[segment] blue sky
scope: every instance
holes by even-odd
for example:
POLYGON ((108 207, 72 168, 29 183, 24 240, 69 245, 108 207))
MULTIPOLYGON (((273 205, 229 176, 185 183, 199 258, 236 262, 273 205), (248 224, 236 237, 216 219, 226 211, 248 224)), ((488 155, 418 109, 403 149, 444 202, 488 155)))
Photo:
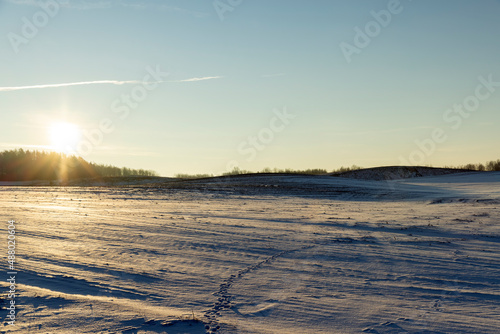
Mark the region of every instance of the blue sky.
MULTIPOLYGON (((49 16, 35 0, 5 0, 0 2, 0 64, 1 150, 20 147, 48 149, 52 146, 49 130, 54 122, 67 121, 96 136, 84 152, 75 148, 86 160, 128 167, 153 169, 166 176, 182 173, 221 173, 234 166, 251 170, 270 168, 333 168, 355 164, 366 167, 385 165, 418 164, 440 166, 499 159, 500 86, 500 45, 498 41, 500 0, 485 0, 478 2, 458 0, 438 1, 351 1, 220 0, 218 9, 209 1, 130 0, 88 1, 58 0, 54 14, 49 16), (120 97, 143 91, 143 81, 148 72, 156 69, 169 74, 146 80, 152 89, 124 116, 117 108, 126 106, 120 97), (368 37, 370 45, 356 46, 356 26, 368 37), (461 114, 447 110, 469 101, 469 111, 461 114), (390 13, 390 19, 379 24, 372 13, 390 13), (348 44, 359 51, 346 58, 341 45, 348 44), (112 122, 112 130, 104 132, 98 126, 104 120, 112 122), (477 89, 485 96, 477 106, 473 102, 477 89), (27 35, 27 20, 39 31, 27 35), (87 84, 52 87, 45 85, 88 82, 87 84), (432 135, 437 128, 441 131, 438 141, 432 135), (484 88, 484 80, 494 83, 484 88), (283 121, 278 115, 291 115, 283 121)), ((82 136, 80 140, 90 142, 89 137, 82 136)))

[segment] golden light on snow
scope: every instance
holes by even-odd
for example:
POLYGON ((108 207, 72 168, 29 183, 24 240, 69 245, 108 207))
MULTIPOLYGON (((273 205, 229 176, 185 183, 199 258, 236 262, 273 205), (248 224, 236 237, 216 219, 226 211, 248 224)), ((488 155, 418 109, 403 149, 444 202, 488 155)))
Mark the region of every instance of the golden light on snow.
POLYGON ((80 128, 76 125, 71 123, 65 122, 55 122, 50 126, 49 131, 50 138, 51 144, 51 148, 56 151, 62 153, 70 154, 71 153, 75 153, 76 149, 81 137, 81 132, 80 128))

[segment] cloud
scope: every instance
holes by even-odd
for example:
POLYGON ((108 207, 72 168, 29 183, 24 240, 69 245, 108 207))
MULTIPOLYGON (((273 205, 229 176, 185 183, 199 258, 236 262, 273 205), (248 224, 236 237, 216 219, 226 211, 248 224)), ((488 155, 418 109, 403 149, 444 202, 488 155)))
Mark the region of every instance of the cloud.
MULTIPOLYGON (((129 1, 119 0, 55 0, 59 5, 60 7, 67 8, 79 9, 84 10, 109 8, 115 6, 125 6, 144 7, 146 2, 142 1, 137 1, 134 3, 129 1)), ((18 5, 36 6, 40 6, 40 0, 6 0, 9 2, 18 5)))
POLYGON ((384 134, 403 132, 407 133, 409 131, 421 129, 425 129, 432 128, 434 127, 418 126, 413 126, 415 127, 397 128, 388 129, 372 130, 365 131, 337 132, 331 132, 325 135, 330 136, 364 136, 384 134))
POLYGON ((157 152, 151 151, 145 151, 143 147, 121 146, 101 146, 96 148, 95 155, 108 156, 112 155, 119 156, 125 156, 146 157, 162 157, 163 155, 157 152))
POLYGON ((50 84, 30 85, 22 86, 0 87, 0 92, 18 91, 23 90, 39 89, 56 88, 76 86, 93 85, 100 85, 104 84, 113 85, 136 84, 150 84, 170 82, 195 82, 216 79, 223 78, 220 76, 214 76, 210 77, 198 77, 180 80, 174 81, 162 81, 148 82, 137 80, 129 80, 125 81, 111 80, 86 81, 78 82, 64 83, 50 84))
POLYGON ((47 150, 51 148, 50 146, 44 145, 30 145, 18 143, 16 143, 0 142, 0 148, 9 150, 12 149, 17 149, 21 148, 26 149, 32 149, 47 150))
MULTIPOLYGON (((121 6, 136 9, 142 9, 151 8, 160 9, 173 12, 186 13, 198 17, 203 17, 210 16, 210 14, 202 11, 195 11, 156 2, 141 0, 54 0, 63 8, 69 8, 83 10, 103 9, 121 6)), ((8 2, 18 5, 39 6, 41 1, 37 0, 5 0, 8 2)))
POLYGON ((0 87, 0 92, 11 91, 25 90, 34 89, 57 88, 61 87, 80 86, 85 85, 108 84, 116 85, 131 84, 143 84, 160 83, 165 81, 155 82, 145 82, 137 80, 122 81, 112 80, 101 80, 99 81, 88 81, 67 83, 49 84, 36 85, 22 86, 4 87, 0 87))
POLYGON ((264 74, 260 76, 263 78, 268 78, 275 77, 284 76, 287 74, 285 73, 277 73, 275 74, 264 74))
POLYGON ((209 77, 198 77, 187 79, 175 81, 178 82, 192 82, 203 81, 207 80, 218 79, 223 78, 220 76, 213 76, 209 77))

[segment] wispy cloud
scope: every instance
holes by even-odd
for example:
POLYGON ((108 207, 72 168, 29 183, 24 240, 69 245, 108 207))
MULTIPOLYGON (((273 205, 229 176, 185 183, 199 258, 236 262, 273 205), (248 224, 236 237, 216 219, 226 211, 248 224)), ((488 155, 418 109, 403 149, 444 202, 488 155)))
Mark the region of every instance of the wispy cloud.
POLYGON ((57 88, 61 87, 80 86, 86 85, 109 84, 115 85, 132 84, 141 84, 160 83, 164 81, 158 82, 146 82, 135 80, 124 81, 110 80, 100 80, 98 81, 88 81, 67 83, 49 84, 34 85, 22 86, 4 87, 0 87, 0 92, 5 91, 13 91, 34 89, 57 88))
POLYGON ((95 154, 107 156, 111 155, 120 156, 126 156, 147 157, 162 157, 162 154, 152 151, 147 151, 140 147, 124 146, 118 146, 101 146, 96 149, 95 154))
POLYGON ((336 132, 332 132, 325 135, 330 136, 365 136, 372 135, 385 134, 402 132, 406 132, 414 130, 424 129, 428 129, 430 127, 422 126, 415 126, 413 127, 400 128, 384 129, 377 130, 359 131, 336 132))
POLYGON ((175 81, 178 82, 192 82, 203 81, 207 80, 218 79, 223 78, 220 76, 211 76, 207 77, 198 77, 187 79, 175 81))
POLYGON ((277 77, 281 76, 285 76, 287 74, 285 73, 278 73, 274 74, 265 74, 261 75, 261 77, 266 78, 277 77))
POLYGON ((56 88, 76 86, 95 85, 100 85, 104 84, 111 85, 139 84, 150 84, 170 82, 195 82, 223 78, 219 76, 213 76, 211 77, 198 77, 180 80, 172 81, 160 81, 148 82, 137 80, 117 81, 119 80, 108 80, 86 81, 66 83, 46 84, 32 85, 20 86, 0 87, 0 92, 5 92, 25 90, 38 89, 56 88))
POLYGON ((44 145, 30 145, 18 143, 16 143, 0 142, 0 148, 5 149, 17 149, 21 148, 26 149, 34 149, 47 150, 51 148, 50 146, 44 145))
MULTIPOLYGON (((131 1, 119 0, 56 0, 59 5, 64 8, 85 9, 83 10, 96 9, 109 8, 115 6, 123 6, 141 8, 145 7, 146 3, 143 1, 135 1, 135 3, 131 1)), ((39 0, 5 0, 8 2, 19 5, 37 6, 41 5, 39 0)))
MULTIPOLYGON (((141 9, 152 8, 164 10, 172 12, 184 13, 192 15, 196 17, 203 17, 210 16, 210 14, 202 11, 195 11, 160 3, 162 1, 155 2, 140 0, 56 0, 60 7, 82 10, 102 9, 121 6, 122 7, 127 7, 135 9, 141 9)), ((8 2, 19 5, 37 6, 41 5, 39 0, 5 0, 8 2)))

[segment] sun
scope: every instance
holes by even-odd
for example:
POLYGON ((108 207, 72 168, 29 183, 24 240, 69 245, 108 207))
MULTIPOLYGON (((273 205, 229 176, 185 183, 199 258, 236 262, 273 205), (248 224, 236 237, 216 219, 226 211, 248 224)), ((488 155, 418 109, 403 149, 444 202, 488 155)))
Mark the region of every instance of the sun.
POLYGON ((51 148, 55 151, 62 153, 68 154, 72 154, 76 153, 76 149, 81 137, 81 132, 78 126, 74 124, 66 122, 55 122, 50 126, 49 131, 50 138, 51 142, 51 148))

